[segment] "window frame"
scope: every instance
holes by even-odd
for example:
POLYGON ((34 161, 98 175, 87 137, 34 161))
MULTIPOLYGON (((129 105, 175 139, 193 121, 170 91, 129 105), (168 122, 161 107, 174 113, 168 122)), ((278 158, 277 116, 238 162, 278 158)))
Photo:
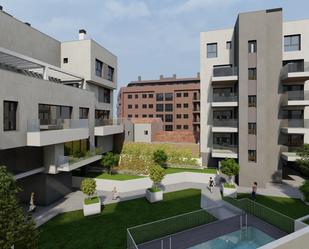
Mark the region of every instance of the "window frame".
POLYGON ((207 58, 211 59, 212 58, 217 58, 218 56, 218 43, 214 42, 215 43, 207 43, 206 46, 206 54, 207 58), (213 49, 210 49, 211 46, 214 46, 213 49), (212 50, 214 51, 209 51, 212 50))
POLYGON ((4 100, 3 103, 3 131, 17 131, 18 125, 18 116, 17 118, 18 102, 16 101, 10 101, 4 100), (8 113, 6 115, 6 109, 8 109, 8 113), (8 105, 8 108, 6 108, 6 105, 8 105), (7 121, 7 126, 6 124, 7 121))

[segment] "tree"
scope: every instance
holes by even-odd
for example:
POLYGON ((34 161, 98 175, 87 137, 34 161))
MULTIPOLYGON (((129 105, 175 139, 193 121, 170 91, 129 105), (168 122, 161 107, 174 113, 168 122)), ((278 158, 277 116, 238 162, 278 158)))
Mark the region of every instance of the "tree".
POLYGON ((156 190, 158 189, 158 185, 163 179, 165 175, 165 170, 160 166, 156 164, 155 164, 150 167, 150 178, 153 182, 154 188, 156 190))
POLYGON ((155 151, 154 150, 153 157, 153 161, 157 164, 161 166, 164 166, 166 163, 168 159, 168 157, 164 150, 160 149, 159 149, 155 151))
POLYGON ((88 196, 88 198, 91 198, 94 194, 96 190, 96 181, 94 179, 90 178, 86 178, 82 181, 81 186, 81 188, 82 192, 88 196))
POLYGON ((238 174, 239 172, 239 165, 235 160, 230 158, 227 158, 223 160, 222 159, 221 164, 220 171, 224 174, 228 176, 229 177, 229 181, 231 181, 232 177, 238 174))
POLYGON ((301 158, 297 160, 297 164, 299 168, 300 171, 307 177, 309 177, 309 144, 304 144, 302 148, 301 148, 297 151, 297 155, 301 158))
POLYGON ((304 185, 300 186, 299 190, 303 193, 304 197, 306 202, 309 202, 309 180, 307 180, 302 184, 304 185))
POLYGON ((22 248, 28 249, 37 248, 38 233, 35 227, 35 223, 34 222, 29 214, 24 214, 23 209, 19 205, 16 195, 20 190, 17 186, 13 176, 9 174, 5 166, 0 166, 0 248, 7 249, 11 249, 13 245, 15 249, 22 248))
POLYGON ((119 156, 118 154, 114 154, 111 152, 106 153, 102 158, 101 163, 101 165, 106 168, 107 168, 108 171, 111 175, 112 171, 112 168, 117 165, 118 165, 119 161, 119 156))

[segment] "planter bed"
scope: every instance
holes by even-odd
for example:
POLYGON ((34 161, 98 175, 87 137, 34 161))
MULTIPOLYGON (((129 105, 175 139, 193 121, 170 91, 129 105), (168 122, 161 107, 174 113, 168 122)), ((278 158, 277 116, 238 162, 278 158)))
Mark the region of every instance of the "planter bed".
POLYGON ((101 213, 101 201, 99 197, 97 196, 89 199, 85 199, 83 203, 83 210, 84 216, 87 216, 101 213))

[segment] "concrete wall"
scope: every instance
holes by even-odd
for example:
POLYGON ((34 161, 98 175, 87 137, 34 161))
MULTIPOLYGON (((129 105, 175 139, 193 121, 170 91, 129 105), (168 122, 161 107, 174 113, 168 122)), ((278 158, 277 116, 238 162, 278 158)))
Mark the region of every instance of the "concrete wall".
POLYGON ((60 67, 60 42, 49 36, 31 27, 11 16, 7 14, 0 10, 0 33, 1 31, 0 47, 8 49, 25 55, 42 61, 60 67))
POLYGON ((134 142, 142 142, 151 143, 152 139, 152 124, 150 123, 138 123, 134 124, 134 142), (145 131, 148 131, 148 134, 146 135, 145 136, 145 131))

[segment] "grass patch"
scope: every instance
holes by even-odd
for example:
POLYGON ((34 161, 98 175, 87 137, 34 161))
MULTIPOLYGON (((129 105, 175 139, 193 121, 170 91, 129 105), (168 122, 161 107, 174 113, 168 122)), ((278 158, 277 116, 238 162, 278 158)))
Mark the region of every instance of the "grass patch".
POLYGON ((224 183, 224 188, 230 188, 235 189, 236 188, 234 184, 224 183))
MULTIPOLYGON (((290 198, 284 197, 277 197, 267 196, 257 195, 256 201, 261 204, 279 212, 288 216, 291 218, 296 219, 304 216, 309 214, 309 206, 307 206, 304 202, 299 199, 290 198)), ((249 198, 252 196, 249 194, 240 194, 240 192, 237 196, 237 199, 245 198, 249 198)))
POLYGON ((58 249, 63 248, 68 249, 91 248, 118 249, 126 248, 126 228, 165 218, 193 211, 200 209, 200 198, 201 194, 200 190, 191 189, 164 194, 164 200, 160 202, 151 204, 144 198, 106 205, 101 213, 94 216, 84 217, 82 210, 78 211, 70 212, 59 215, 52 219, 41 227, 40 226, 39 249, 58 249))
POLYGON ((95 196, 96 197, 87 198, 84 200, 84 204, 87 205, 97 203, 99 203, 99 197, 95 196))
POLYGON ((303 222, 309 225, 309 219, 308 219, 303 222))
POLYGON ((185 172, 203 173, 214 174, 216 174, 217 170, 215 169, 208 168, 202 169, 184 168, 175 168, 169 167, 165 169, 165 173, 168 174, 178 173, 185 172))
POLYGON ((79 172, 74 174, 76 176, 92 178, 102 179, 111 180, 115 180, 122 181, 136 179, 144 178, 145 176, 126 174, 119 174, 117 173, 109 174, 105 172, 87 172, 87 174, 85 175, 81 175, 79 172))

